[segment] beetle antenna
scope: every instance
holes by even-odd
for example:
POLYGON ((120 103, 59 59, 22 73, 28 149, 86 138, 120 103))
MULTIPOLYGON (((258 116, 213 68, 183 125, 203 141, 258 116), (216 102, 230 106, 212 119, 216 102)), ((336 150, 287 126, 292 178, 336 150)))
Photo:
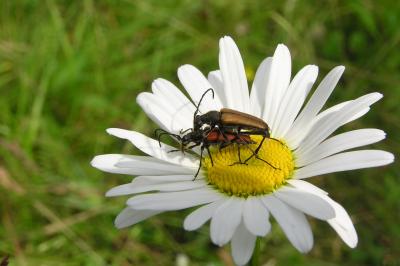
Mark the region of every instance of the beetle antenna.
POLYGON ((212 96, 214 100, 214 90, 211 88, 210 88, 205 91, 200 99, 200 100, 197 105, 196 108, 196 110, 194 114, 194 118, 196 117, 199 111, 199 108, 202 101, 205 95, 210 91, 212 92, 212 96))

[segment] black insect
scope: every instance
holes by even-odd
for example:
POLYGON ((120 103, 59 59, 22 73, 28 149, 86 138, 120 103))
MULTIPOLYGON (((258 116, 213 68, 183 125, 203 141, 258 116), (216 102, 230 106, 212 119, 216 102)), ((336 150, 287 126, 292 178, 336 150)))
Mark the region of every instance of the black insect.
POLYGON ((231 109, 227 108, 223 108, 219 111, 213 110, 201 115, 198 115, 200 105, 204 97, 207 93, 211 91, 214 98, 214 92, 212 87, 204 92, 197 106, 194 114, 193 131, 196 131, 202 128, 208 128, 211 130, 217 127, 223 135, 227 132, 233 132, 237 135, 259 135, 263 137, 258 146, 252 155, 243 162, 245 163, 258 154, 259 151, 266 138, 270 138, 269 127, 267 123, 261 119, 252 115, 231 109))
POLYGON ((200 105, 207 93, 211 91, 214 98, 214 91, 210 88, 204 92, 197 105, 193 120, 193 128, 180 131, 180 135, 171 133, 161 129, 157 129, 155 133, 158 137, 159 144, 161 145, 160 139, 164 135, 168 135, 174 137, 180 144, 180 149, 175 151, 180 151, 184 152, 190 150, 195 147, 200 146, 200 164, 195 177, 196 179, 201 167, 204 149, 206 149, 210 157, 212 166, 213 162, 209 147, 213 145, 217 145, 222 149, 232 144, 238 144, 238 156, 240 164, 246 164, 250 159, 254 157, 265 162, 275 169, 278 169, 258 156, 259 151, 266 138, 270 138, 269 129, 268 125, 261 119, 249 114, 226 108, 223 108, 219 111, 210 111, 202 115, 198 115, 200 105), (247 146, 252 151, 252 155, 242 162, 240 156, 240 149, 239 145, 243 145, 254 144, 255 142, 251 140, 251 135, 258 135, 263 136, 262 140, 254 151, 247 146))
MULTIPOLYGON (((182 136, 175 134, 170 133, 162 129, 157 129, 157 132, 162 132, 158 134, 159 143, 161 146, 160 137, 163 135, 169 135, 174 137, 180 144, 180 149, 168 151, 171 152, 180 151, 184 152, 192 149, 195 147, 200 146, 200 161, 198 169, 195 175, 195 179, 198 175, 202 165, 202 161, 204 150, 207 150, 212 165, 214 164, 210 150, 210 146, 219 146, 220 150, 234 144, 238 144, 238 153, 239 163, 243 163, 241 160, 240 149, 239 145, 243 145, 254 144, 255 142, 251 140, 250 135, 244 133, 238 134, 237 132, 229 131, 220 131, 218 127, 211 129, 208 127, 195 130, 191 130, 187 133, 182 136)), ((255 155, 256 158, 268 163, 262 159, 255 155)), ((249 148, 253 153, 254 155, 254 151, 249 148)))

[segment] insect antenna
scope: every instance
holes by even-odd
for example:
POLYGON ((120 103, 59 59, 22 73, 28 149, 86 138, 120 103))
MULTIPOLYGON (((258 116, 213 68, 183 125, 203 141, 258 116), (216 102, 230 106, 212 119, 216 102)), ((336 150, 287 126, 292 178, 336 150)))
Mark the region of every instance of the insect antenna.
POLYGON ((193 119, 195 119, 195 118, 197 115, 199 111, 199 107, 205 95, 210 91, 212 92, 212 96, 214 100, 214 90, 211 88, 210 88, 206 90, 203 94, 198 103, 196 107, 196 111, 195 111, 193 119))

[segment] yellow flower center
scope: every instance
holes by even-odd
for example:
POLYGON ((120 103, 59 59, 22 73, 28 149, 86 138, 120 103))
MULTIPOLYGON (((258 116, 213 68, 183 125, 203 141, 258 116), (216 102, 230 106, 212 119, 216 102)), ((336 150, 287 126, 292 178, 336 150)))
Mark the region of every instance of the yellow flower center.
POLYGON ((285 144, 278 140, 274 139, 266 139, 255 157, 254 155, 246 164, 242 164, 246 159, 253 155, 262 139, 262 136, 252 136, 252 141, 257 142, 254 144, 233 144, 221 149, 217 146, 210 147, 210 151, 213 162, 213 165, 209 156, 204 156, 203 161, 203 165, 208 183, 224 193, 241 197, 245 197, 257 195, 267 194, 272 192, 284 184, 286 180, 292 177, 294 169, 294 159, 291 151, 285 144), (240 159, 239 161, 238 149, 240 149, 240 159))

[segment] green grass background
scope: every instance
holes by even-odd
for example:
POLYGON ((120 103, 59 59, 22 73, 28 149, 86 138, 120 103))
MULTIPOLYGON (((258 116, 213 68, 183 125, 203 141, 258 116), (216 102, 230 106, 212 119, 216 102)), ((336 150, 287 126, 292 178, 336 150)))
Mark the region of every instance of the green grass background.
MULTIPOLYGON (((166 213, 124 230, 114 229, 113 219, 123 207, 126 198, 106 199, 103 195, 110 187, 130 181, 130 176, 104 174, 88 165, 93 156, 104 153, 137 153, 129 144, 107 135, 104 129, 111 127, 131 128, 150 135, 155 127, 135 103, 137 93, 150 90, 152 79, 162 77, 177 83, 176 70, 180 65, 188 63, 198 66, 204 73, 218 68, 218 39, 224 35, 231 35, 239 45, 250 77, 264 57, 272 55, 277 43, 285 43, 290 48, 295 73, 305 64, 320 65, 319 81, 332 67, 342 64, 346 66, 345 74, 330 100, 331 105, 375 91, 382 92, 385 96, 365 117, 345 126, 343 130, 377 127, 388 132, 388 139, 371 147, 398 153, 400 149, 400 52, 400 7, 398 1, 229 1, 103 1, 1 0, 0 8, 0 257, 10 254, 10 265, 174 265, 178 254, 185 254, 193 265, 232 265, 228 247, 219 248, 211 244, 207 226, 196 232, 187 232, 182 229, 182 222, 188 211, 166 213)), ((400 188, 398 162, 386 167, 360 170, 317 177, 309 180, 330 192, 331 196, 343 205, 351 215, 359 235, 359 244, 355 250, 349 249, 325 222, 311 219, 316 244, 310 254, 302 255, 293 248, 275 223, 270 234, 261 241, 261 261, 266 265, 400 265, 400 188)))

